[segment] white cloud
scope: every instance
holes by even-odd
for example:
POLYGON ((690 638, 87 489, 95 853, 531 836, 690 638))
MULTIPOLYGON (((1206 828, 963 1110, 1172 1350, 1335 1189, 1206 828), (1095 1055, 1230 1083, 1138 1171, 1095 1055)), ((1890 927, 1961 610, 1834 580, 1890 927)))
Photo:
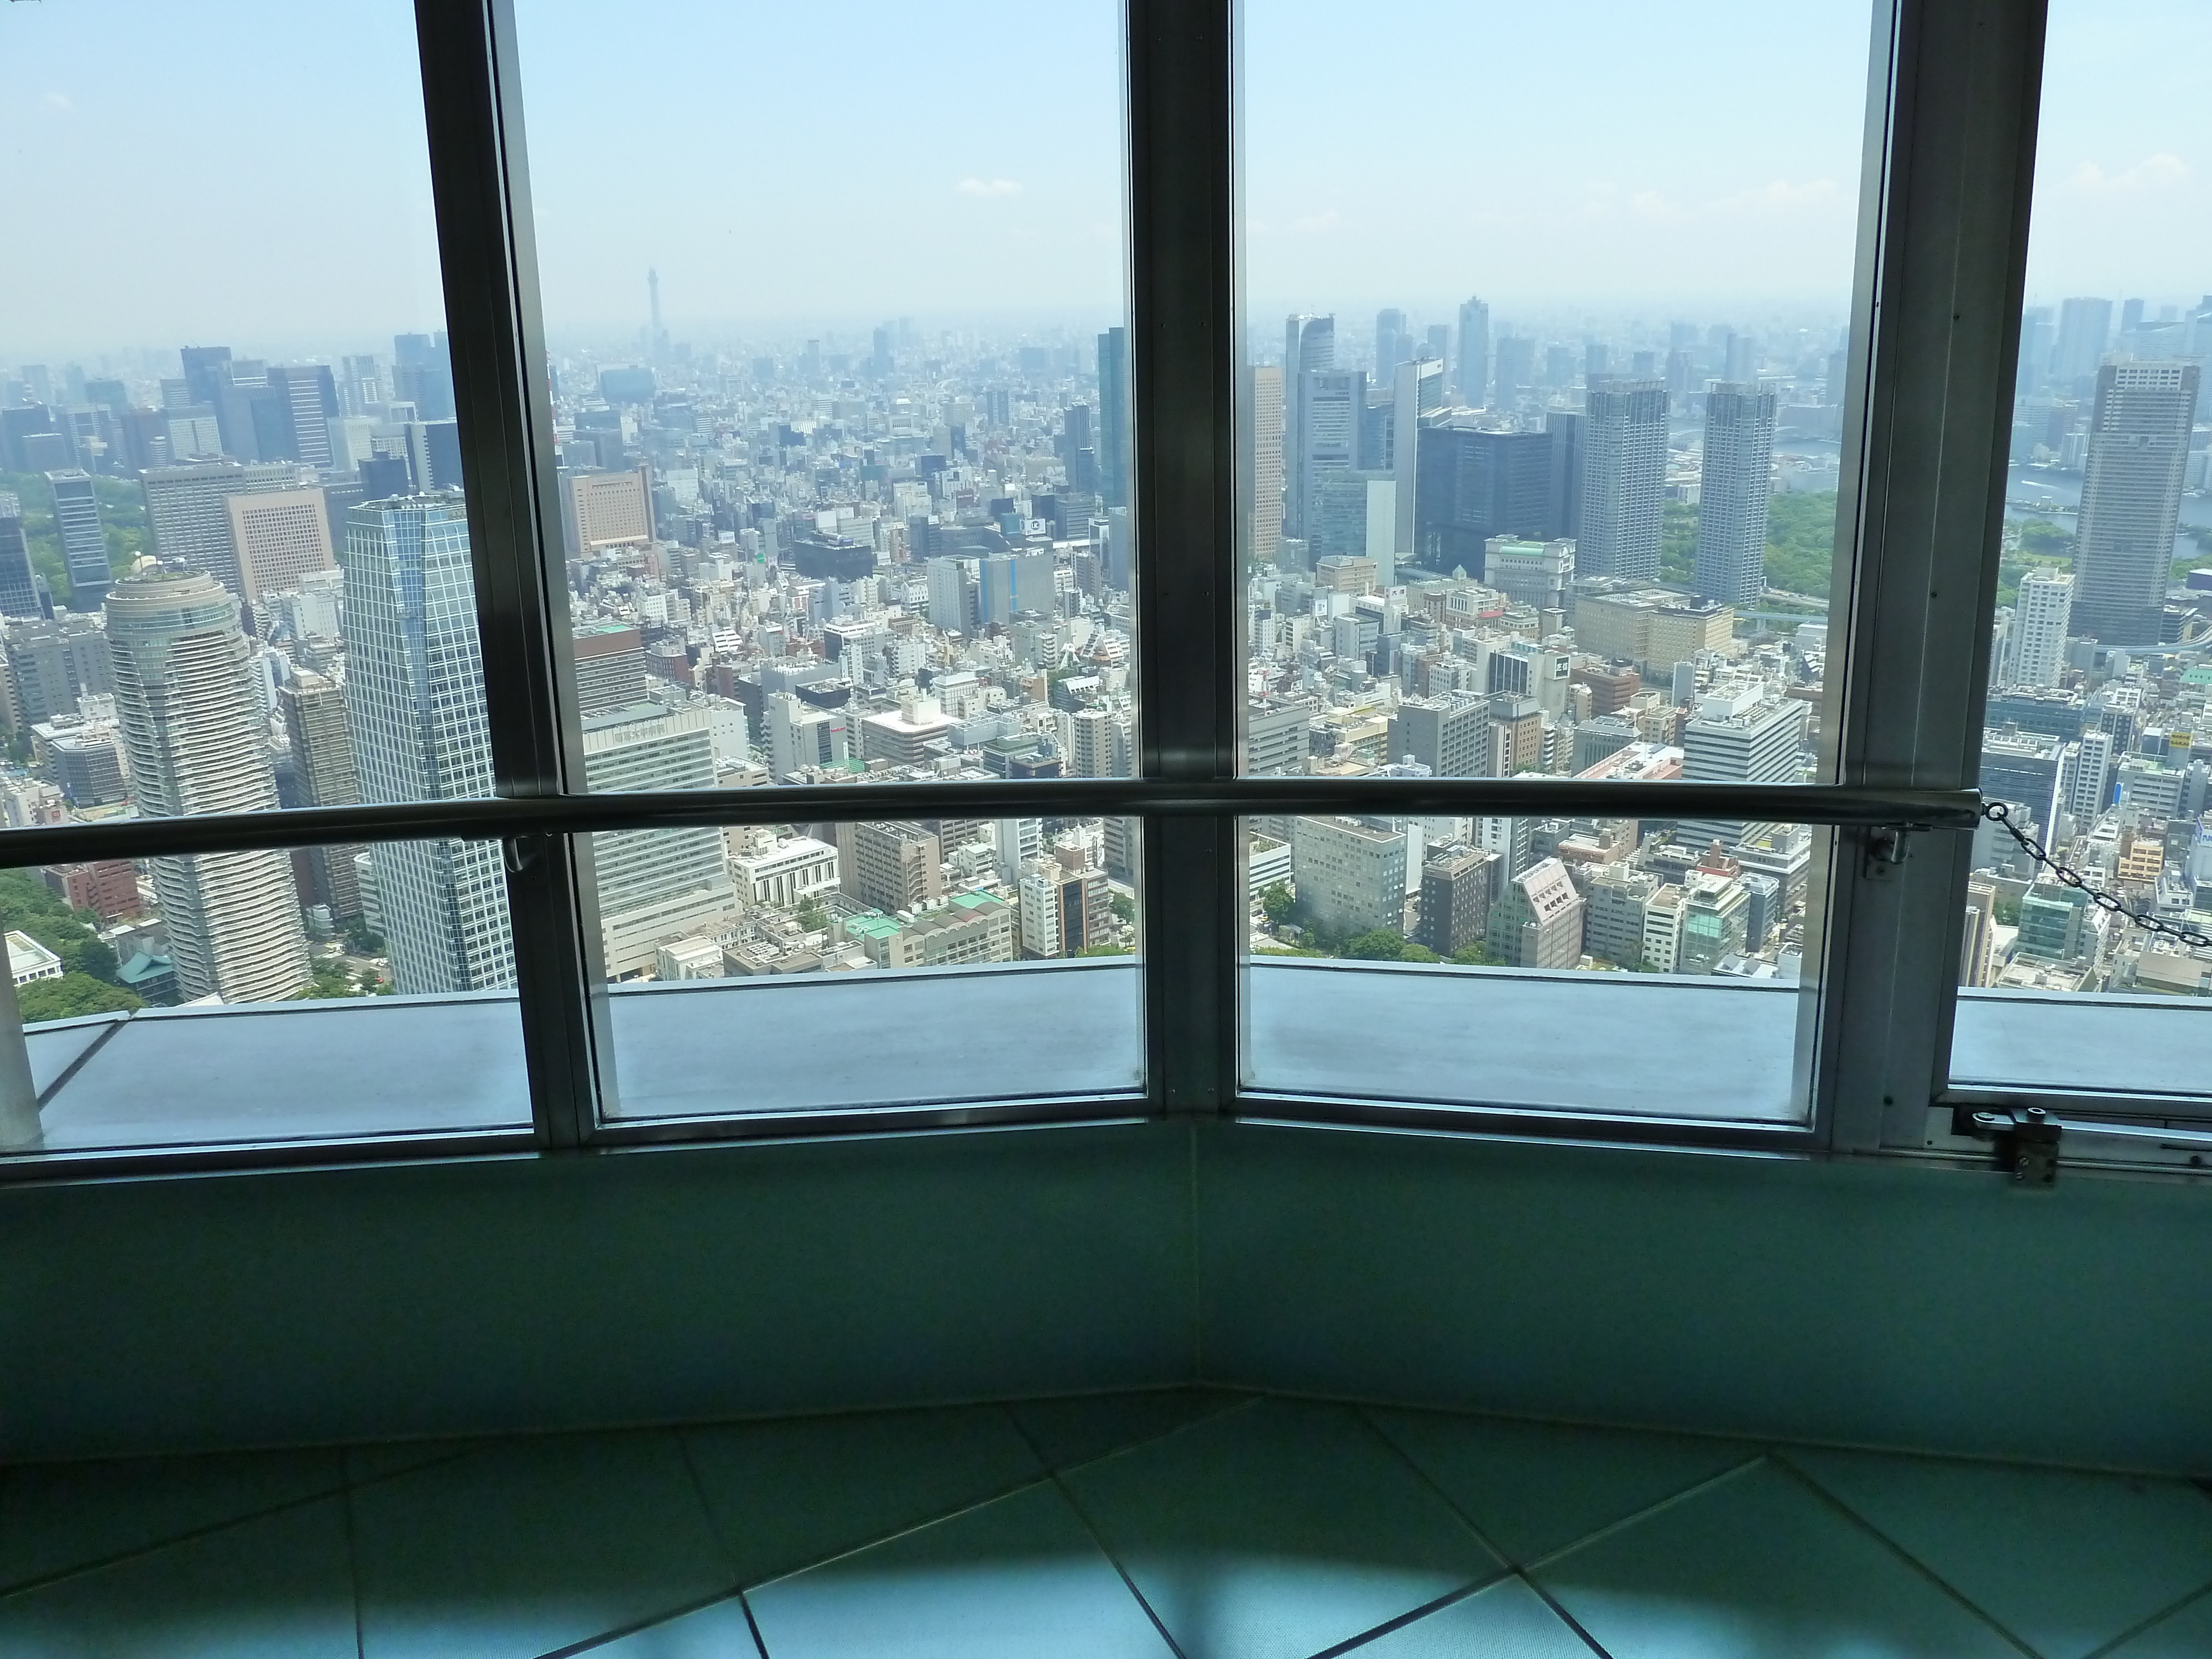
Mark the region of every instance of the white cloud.
POLYGON ((1761 186, 1718 199, 1711 204, 1713 211, 1767 214, 1784 213, 1826 203, 1838 196, 1837 182, 1830 178, 1801 181, 1777 179, 1761 186))
POLYGON ((988 179, 976 177, 969 177, 961 180, 956 187, 957 193, 974 198, 1007 198, 1020 195, 1024 187, 1018 182, 1002 178, 988 179))
POLYGON ((2118 173, 2110 173, 2095 161, 2084 161, 2074 170, 2069 182, 2079 191, 2091 195, 2122 195, 2138 194, 2170 188, 2185 183, 2192 174, 2188 162, 2169 152, 2158 152, 2118 173))

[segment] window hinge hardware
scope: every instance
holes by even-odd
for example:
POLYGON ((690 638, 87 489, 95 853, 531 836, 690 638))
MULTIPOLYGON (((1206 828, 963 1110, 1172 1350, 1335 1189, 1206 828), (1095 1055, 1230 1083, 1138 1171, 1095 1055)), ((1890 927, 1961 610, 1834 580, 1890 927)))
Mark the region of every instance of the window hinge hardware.
POLYGON ((1863 865, 1865 876, 1870 879, 1886 879, 1905 861, 1909 836, 1923 826, 1901 825, 1876 825, 1867 830, 1863 865))
POLYGON ((507 874, 520 876, 532 867, 538 860, 544 849, 545 837, 540 833, 507 838, 504 843, 504 858, 507 874))
POLYGON ((2047 1188, 2055 1185, 2062 1127, 2042 1107, 2028 1107, 2021 1109, 1959 1108, 1954 1113, 1954 1133, 1993 1142, 1998 1168, 2008 1171, 2017 1186, 2047 1188))

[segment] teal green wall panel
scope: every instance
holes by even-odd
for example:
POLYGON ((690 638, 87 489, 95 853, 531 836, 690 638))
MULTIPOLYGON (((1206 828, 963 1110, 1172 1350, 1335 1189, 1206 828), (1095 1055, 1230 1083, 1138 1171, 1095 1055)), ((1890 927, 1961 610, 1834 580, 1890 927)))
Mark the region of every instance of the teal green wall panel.
POLYGON ((1201 1373, 1209 1381, 1502 1412, 2212 1474, 2212 1193, 2200 1186, 2062 1175, 2054 1192, 2020 1193, 1997 1176, 1910 1164, 1763 1160, 1237 1124, 1206 1126, 1199 1138, 1201 1373))
POLYGON ((1188 1127, 1155 1124, 707 1147, 664 1152, 7 1189, 0 1194, 0 1457, 25 1458, 677 1419, 1149 1385, 1187 1379, 1193 1367, 1188 1127))

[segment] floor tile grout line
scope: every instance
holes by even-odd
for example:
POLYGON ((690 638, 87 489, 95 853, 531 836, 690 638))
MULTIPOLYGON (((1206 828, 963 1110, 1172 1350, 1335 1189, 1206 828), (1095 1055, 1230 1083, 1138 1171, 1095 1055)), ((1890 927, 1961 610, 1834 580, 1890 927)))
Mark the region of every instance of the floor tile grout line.
POLYGON ((2103 1659, 2166 1620, 2179 1615, 2200 1602, 2212 1601, 2212 1582, 2208 1582, 2112 1638, 2086 1656, 2082 1659, 2103 1659))
POLYGON ((2031 1659, 2043 1659, 2035 1648, 1935 1570, 1790 1458, 1786 1445, 1770 1454, 1770 1461, 1784 1474, 1857 1527, 1943 1594, 2031 1659))
POLYGON ((760 1628, 748 1595, 741 1590, 737 1598, 755 1644, 758 1659, 769 1659, 764 1634, 760 1628))
POLYGON ((1601 1659, 1610 1659, 1601 1644, 1545 1586, 1539 1583, 1510 1556, 1469 1512, 1382 1425, 1367 1407, 1350 1408, 1374 1436, 1457 1516, 1482 1546, 1507 1569, 1504 1577, 1492 1579, 1466 1593, 1472 1595, 1508 1578, 1518 1578, 1601 1659))
POLYGON ((1016 1427, 1047 1469, 1056 1474, 1086 1469, 1136 1450, 1153 1445, 1207 1424, 1213 1423, 1254 1407, 1271 1396, 1257 1391, 1218 1390, 1240 1396, 1185 1420, 1153 1432, 1144 1433, 1093 1455, 1057 1463, 1047 1456, 1019 1424, 1017 1406, 1024 1402, 1007 1402, 1006 1409, 1017 1419, 1016 1427))
POLYGON ((362 1588, 354 1506, 353 1484, 348 1469, 349 1480, 339 1495, 340 1500, 346 1562, 356 1634, 356 1659, 366 1659, 366 1641, 362 1588))
POLYGON ((634 1636, 742 1597, 742 1589, 732 1584, 675 1607, 660 1610, 535 1656, 535 1659, 571 1659, 634 1636))
POLYGON ((232 1529, 343 1497, 348 1489, 343 1482, 301 1496, 247 1511, 111 1554, 52 1571, 0 1589, 0 1603, 93 1573, 153 1557, 180 1546, 201 1541, 232 1529))
POLYGON ((1532 1576, 1540 1570, 1548 1568, 1580 1550, 1745 1476, 1771 1460, 1771 1452, 1759 1449, 1743 1462, 1698 1480, 1692 1485, 1535 1557, 1522 1565, 1522 1571, 1532 1576))
POLYGON ((1310 1656, 1308 1659, 1338 1659, 1374 1642, 1378 1641, 1435 1613, 1486 1592, 1518 1575, 1508 1574, 1506 1577, 1471 1583, 1454 1589, 1310 1656))
POLYGON ((1053 1465, 1010 1404, 1005 1409, 1017 1432, 1050 1473, 1051 1484, 1148 1619, 1175 1659, 1188 1659, 1184 1650, 1138 1586, 1130 1572, 1065 1480, 1061 1470, 1053 1465))
POLYGON ((715 1549, 731 1572, 732 1582, 742 1583, 743 1570, 734 1551, 731 1548, 708 1492, 690 1443, 690 1433, 678 1428, 673 1431, 678 1452, 686 1471, 688 1481, 699 1505, 700 1514, 715 1549))

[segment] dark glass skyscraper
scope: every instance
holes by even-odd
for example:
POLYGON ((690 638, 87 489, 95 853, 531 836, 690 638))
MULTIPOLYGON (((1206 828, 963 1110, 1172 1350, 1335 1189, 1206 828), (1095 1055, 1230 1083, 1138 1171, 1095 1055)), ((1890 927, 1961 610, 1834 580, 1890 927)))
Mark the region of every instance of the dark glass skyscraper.
POLYGON ((2201 369, 2194 362, 2107 362, 2097 372, 2097 392, 2087 454, 2077 550, 2072 627, 2109 645, 2142 646, 2158 643, 2171 568, 2201 369))
POLYGON ((1578 574, 1652 579, 1659 575, 1668 420, 1668 398, 1663 381, 1616 379, 1594 383, 1588 391, 1583 444, 1581 520, 1577 562, 1578 574))
POLYGON ((1099 393, 1098 427, 1096 441, 1099 492, 1103 505, 1109 508, 1127 506, 1129 497, 1129 426, 1127 343, 1126 328, 1116 326, 1099 334, 1097 340, 1099 393))

